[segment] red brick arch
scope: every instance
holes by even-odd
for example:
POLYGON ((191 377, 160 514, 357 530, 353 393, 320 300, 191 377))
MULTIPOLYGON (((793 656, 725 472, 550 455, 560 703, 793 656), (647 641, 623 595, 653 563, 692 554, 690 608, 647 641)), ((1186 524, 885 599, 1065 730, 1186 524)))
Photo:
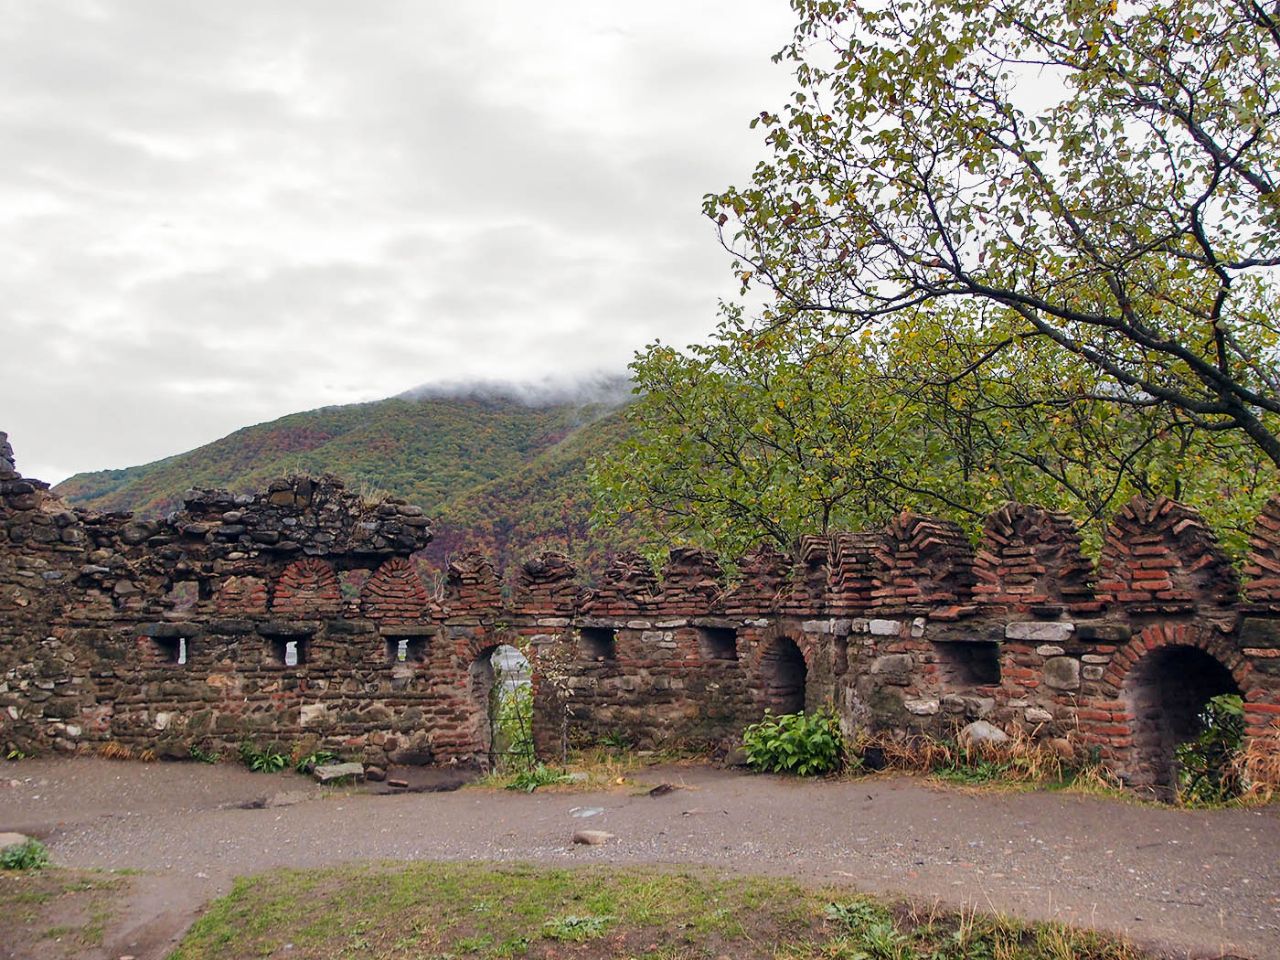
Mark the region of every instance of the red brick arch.
POLYGON ((419 622, 429 612, 431 600, 419 572, 411 562, 404 558, 397 557, 384 562, 363 586, 360 598, 362 612, 369 618, 390 624, 419 622))
POLYGON ((1156 623, 1145 628, 1116 651, 1101 680, 1101 695, 1083 702, 1080 711, 1080 732, 1086 744, 1096 747, 1109 765, 1136 785, 1165 790, 1170 788, 1172 745, 1192 733, 1188 725, 1207 697, 1237 688, 1247 703, 1259 697, 1250 664, 1223 634, 1211 626, 1182 623, 1156 623))
POLYGON ((325 561, 314 557, 307 557, 290 564, 281 574, 275 583, 271 605, 272 613, 278 615, 291 615, 306 618, 332 616, 338 616, 341 611, 341 598, 339 582, 332 566, 325 561))
POLYGON ((757 689, 761 705, 775 713, 790 713, 805 708, 808 697, 809 678, 812 671, 814 653, 811 642, 803 635, 798 638, 785 632, 767 637, 757 646, 751 658, 752 686, 757 689))

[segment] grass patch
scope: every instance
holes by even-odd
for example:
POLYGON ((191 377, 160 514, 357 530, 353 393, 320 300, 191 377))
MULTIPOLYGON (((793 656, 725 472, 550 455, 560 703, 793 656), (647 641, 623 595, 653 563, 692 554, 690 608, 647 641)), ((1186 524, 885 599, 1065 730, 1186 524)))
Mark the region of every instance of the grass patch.
POLYGON ((691 960, 717 957, 852 960, 856 957, 945 960, 980 957, 1038 960, 1074 957, 1084 960, 1136 960, 1144 955, 1120 940, 1052 924, 1024 924, 993 916, 916 909, 851 895, 838 889, 808 889, 790 880, 719 876, 703 871, 666 872, 654 869, 547 869, 526 865, 485 865, 468 863, 356 864, 313 871, 282 870, 242 879, 193 926, 170 960, 209 960, 277 955, 289 943, 288 957, 300 960, 431 958, 579 958, 630 957, 648 960, 691 960))
POLYGON ((38 872, 0 873, 0 941, 12 956, 80 957, 86 948, 101 946, 108 925, 118 912, 129 883, 127 876, 100 871, 78 870, 51 867, 38 872))
POLYGON ((632 785, 636 773, 654 765, 687 762, 704 762, 703 758, 681 753, 655 753, 642 756, 633 752, 597 747, 572 753, 567 764, 537 764, 532 767, 511 767, 495 771, 468 785, 472 789, 504 789, 564 793, 587 792, 632 785))

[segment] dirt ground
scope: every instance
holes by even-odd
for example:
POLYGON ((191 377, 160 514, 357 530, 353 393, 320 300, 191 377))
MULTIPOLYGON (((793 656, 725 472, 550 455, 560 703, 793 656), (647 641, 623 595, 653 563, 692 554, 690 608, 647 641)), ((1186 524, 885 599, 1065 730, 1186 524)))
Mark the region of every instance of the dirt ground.
POLYGON ((257 775, 232 765, 145 764, 79 759, 26 761, 0 767, 0 827, 45 839, 55 863, 69 867, 142 870, 130 879, 127 906, 108 924, 102 948, 84 957, 163 958, 208 900, 228 890, 233 877, 280 866, 305 867, 357 860, 520 860, 548 864, 609 863, 700 864, 731 872, 780 875, 1039 919, 1056 919, 1115 931, 1174 956, 1280 958, 1280 806, 1249 810, 1185 811, 1058 793, 971 792, 896 776, 841 782, 802 782, 695 766, 648 768, 626 786, 601 792, 524 794, 478 789, 390 796, 320 788, 295 774, 257 775), (574 846, 571 835, 582 828, 605 829, 617 838, 603 846, 574 846), (652 798, 645 788, 665 781, 679 788, 652 798))

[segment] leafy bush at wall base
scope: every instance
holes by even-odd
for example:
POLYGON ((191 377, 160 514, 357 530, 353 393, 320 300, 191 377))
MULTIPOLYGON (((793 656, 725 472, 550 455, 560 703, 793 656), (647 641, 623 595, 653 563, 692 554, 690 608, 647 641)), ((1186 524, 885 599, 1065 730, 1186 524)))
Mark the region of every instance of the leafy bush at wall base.
POLYGON ((1239 796, 1243 790, 1240 764, 1238 760, 1244 737, 1244 712, 1242 699, 1239 695, 1224 694, 1210 698, 1199 716, 1201 731, 1198 737, 1175 747, 1175 756, 1178 766, 1178 798, 1185 803, 1220 803, 1239 796))
POLYGON ((28 839, 23 842, 0 849, 0 869, 9 870, 40 870, 49 864, 49 858, 47 850, 43 843, 35 839, 28 839))
POLYGON ((239 748, 240 759, 244 765, 254 772, 276 773, 285 769, 290 765, 290 758, 279 745, 271 744, 263 748, 259 748, 253 743, 246 741, 239 748))
POLYGON ((797 713, 774 716, 767 711, 764 719, 747 727, 743 733, 743 744, 750 767, 764 772, 789 773, 805 776, 828 774, 839 769, 843 758, 843 744, 838 717, 829 707, 811 714, 797 713))

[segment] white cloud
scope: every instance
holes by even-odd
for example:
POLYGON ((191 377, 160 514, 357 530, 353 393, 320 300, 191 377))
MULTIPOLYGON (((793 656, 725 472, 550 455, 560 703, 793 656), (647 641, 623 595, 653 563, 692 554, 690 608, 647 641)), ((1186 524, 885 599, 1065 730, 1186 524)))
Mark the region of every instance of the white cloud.
POLYGON ((175 3, 170 0, 43 0, 8 6, 0 34, 0 156, 0 291, 6 309, 0 365, 0 428, 10 431, 23 471, 55 481, 73 471, 143 462, 195 446, 249 423, 316 406, 389 396, 421 383, 506 379, 540 382, 622 369, 633 350, 656 338, 684 342, 712 329, 717 298, 735 293, 728 266, 699 210, 701 194, 745 178, 763 148, 746 124, 761 107, 778 105, 790 83, 768 58, 788 37, 791 13, 783 0, 646 3, 402 0, 175 3))

